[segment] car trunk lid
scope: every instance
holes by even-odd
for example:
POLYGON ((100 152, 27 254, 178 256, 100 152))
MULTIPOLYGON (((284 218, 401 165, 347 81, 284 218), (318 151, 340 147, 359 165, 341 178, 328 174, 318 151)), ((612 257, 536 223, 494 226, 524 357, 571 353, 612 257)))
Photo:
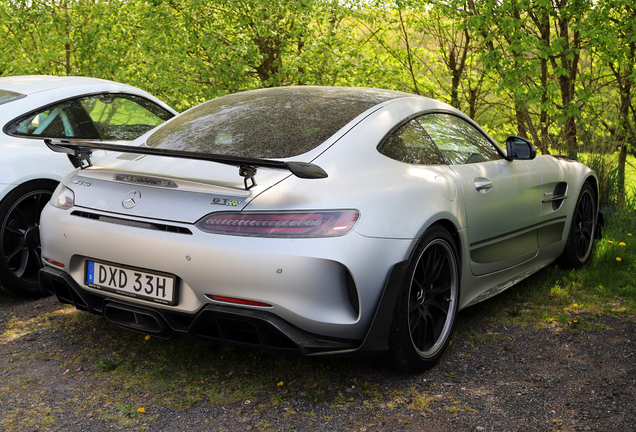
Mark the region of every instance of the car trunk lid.
POLYGON ((97 162, 95 166, 80 170, 66 185, 75 192, 75 206, 94 210, 139 218, 151 218, 192 224, 205 215, 215 211, 240 211, 255 197, 273 185, 291 175, 289 171, 260 168, 254 179, 256 184, 247 189, 245 185, 245 179, 238 174, 239 168, 207 161, 193 160, 179 160, 171 158, 129 154, 108 157, 97 162))

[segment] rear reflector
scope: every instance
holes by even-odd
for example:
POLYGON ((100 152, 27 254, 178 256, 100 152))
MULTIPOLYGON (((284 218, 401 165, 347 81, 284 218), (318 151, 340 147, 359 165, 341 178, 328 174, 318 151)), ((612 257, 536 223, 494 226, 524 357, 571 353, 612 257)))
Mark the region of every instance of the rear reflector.
POLYGON ((229 297, 206 294, 209 299, 215 300, 223 302, 239 304, 255 306, 271 307, 270 304, 249 300, 229 297))
POLYGON ((43 260, 49 264, 50 264, 57 267, 64 268, 65 266, 64 264, 50 259, 44 257, 43 260))
POLYGON ((213 233, 248 236, 271 237, 321 237, 340 236, 349 232, 354 226, 360 214, 354 210, 342 210, 340 211, 301 212, 259 213, 226 213, 222 212, 209 214, 195 224, 198 228, 206 232, 213 233))

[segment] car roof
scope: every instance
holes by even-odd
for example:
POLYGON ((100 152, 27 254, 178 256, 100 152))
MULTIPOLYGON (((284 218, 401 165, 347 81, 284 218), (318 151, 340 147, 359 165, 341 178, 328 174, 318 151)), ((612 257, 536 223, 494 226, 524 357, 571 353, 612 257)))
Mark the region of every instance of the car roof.
POLYGON ((233 94, 236 95, 243 95, 260 94, 270 96, 274 95, 279 96, 285 95, 327 98, 334 99, 344 99, 377 104, 383 102, 393 99, 407 97, 418 97, 416 95, 399 91, 365 87, 349 87, 327 86, 302 86, 288 86, 276 87, 252 90, 233 94))
POLYGON ((251 90, 223 96, 203 103, 183 113, 177 118, 153 132, 148 138, 146 144, 150 147, 213 154, 231 154, 239 157, 269 159, 289 158, 303 154, 319 146, 356 118, 371 109, 379 109, 380 105, 395 100, 403 99, 424 98, 404 92, 362 87, 290 86, 251 90))
POLYGON ((11 91, 27 95, 67 87, 98 86, 101 88, 107 87, 111 90, 130 91, 134 89, 134 87, 111 81, 97 78, 74 76, 27 75, 21 76, 0 77, 0 89, 11 91))

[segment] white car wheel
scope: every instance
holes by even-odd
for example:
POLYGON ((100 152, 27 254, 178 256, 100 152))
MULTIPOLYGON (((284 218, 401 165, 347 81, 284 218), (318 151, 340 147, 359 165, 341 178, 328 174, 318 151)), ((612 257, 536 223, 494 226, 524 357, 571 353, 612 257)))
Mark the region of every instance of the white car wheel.
POLYGON ((56 186, 56 182, 45 180, 37 180, 20 185, 7 195, 0 205, 0 285, 5 289, 16 295, 27 297, 40 297, 47 294, 40 289, 38 281, 38 273, 42 265, 39 229, 40 223, 40 213, 49 200, 56 186))

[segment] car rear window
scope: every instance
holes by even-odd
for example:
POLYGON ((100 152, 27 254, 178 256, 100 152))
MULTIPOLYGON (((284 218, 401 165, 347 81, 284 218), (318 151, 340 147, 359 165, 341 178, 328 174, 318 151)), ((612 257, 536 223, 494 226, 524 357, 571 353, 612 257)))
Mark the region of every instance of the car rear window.
POLYGON ((26 96, 26 95, 19 93, 6 90, 1 90, 0 88, 0 105, 14 100, 20 99, 26 96))
POLYGON ((308 152, 322 143, 364 111, 385 100, 410 95, 403 93, 371 89, 322 88, 312 87, 265 89, 224 96, 202 104, 182 114, 152 134, 146 144, 151 147, 252 158, 288 158, 308 152))

